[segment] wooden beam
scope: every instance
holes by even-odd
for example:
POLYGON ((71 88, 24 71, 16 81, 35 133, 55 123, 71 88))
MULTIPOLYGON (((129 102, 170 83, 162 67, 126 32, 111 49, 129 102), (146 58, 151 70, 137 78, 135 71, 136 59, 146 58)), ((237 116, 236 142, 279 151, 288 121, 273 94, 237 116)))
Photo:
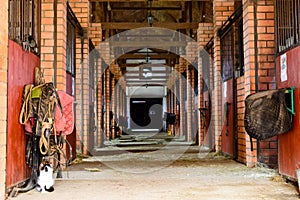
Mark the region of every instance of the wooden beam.
POLYGON ((126 86, 139 87, 137 86, 142 87, 148 86, 146 87, 155 86, 166 86, 166 83, 165 82, 161 83, 163 82, 158 82, 148 83, 144 82, 146 83, 126 83, 126 86))
MULTIPOLYGON (((122 69, 124 67, 147 67, 144 63, 125 63, 127 64, 123 64, 121 65, 122 69)), ((171 67, 168 63, 167 63, 166 64, 152 65, 148 67, 171 67)))
MULTIPOLYGON (((149 27, 148 23, 136 23, 118 22, 102 22, 101 25, 102 29, 116 29, 125 30, 139 28, 149 27)), ((170 29, 174 30, 185 29, 197 29, 199 24, 200 23, 195 22, 185 23, 179 23, 175 22, 171 23, 164 23, 156 22, 158 23, 153 23, 152 27, 158 27, 170 29)))
MULTIPOLYGON (((155 77, 158 76, 170 76, 172 74, 171 71, 165 70, 153 70, 155 71, 151 71, 151 72, 155 77)), ((141 74, 144 72, 142 71, 125 71, 125 73, 123 73, 123 76, 130 77, 136 76, 141 74)))
MULTIPOLYGON (((118 11, 123 10, 127 11, 125 10, 147 10, 148 12, 149 8, 150 7, 144 7, 146 6, 142 7, 143 6, 137 7, 123 7, 111 6, 111 11, 113 11, 117 10, 118 11)), ((182 9, 181 6, 176 6, 178 7, 172 6, 174 7, 167 6, 169 7, 151 7, 151 10, 175 10, 180 11, 182 9)))
POLYGON ((144 42, 136 41, 138 42, 130 41, 115 41, 109 43, 111 47, 126 47, 143 48, 161 48, 163 49, 173 47, 184 47, 188 44, 187 43, 183 41, 184 42, 179 42, 173 41, 175 42, 165 41, 157 41, 159 42, 153 41, 142 41, 144 42))
MULTIPOLYGON (((144 2, 148 0, 146 0, 89 0, 89 2, 144 2)), ((197 1, 213 1, 211 0, 153 0, 155 3, 155 1, 164 2, 182 2, 197 1)))
MULTIPOLYGON (((167 74, 168 73, 165 73, 161 74, 163 73, 158 74, 160 73, 155 73, 151 72, 152 75, 151 76, 152 79, 168 78, 171 76, 167 74), (157 76, 158 75, 160 76, 157 76), (162 75, 164 76, 161 76, 162 75)), ((132 74, 130 74, 135 76, 128 76, 129 74, 127 73, 125 74, 124 74, 126 78, 126 79, 135 78, 141 78, 141 74, 140 73, 132 74)))
MULTIPOLYGON (((155 60, 164 59, 174 59, 178 57, 178 55, 174 54, 158 54, 152 55, 154 54, 148 54, 149 58, 150 56, 150 59, 157 59, 155 60)), ((145 58, 147 55, 147 54, 124 54, 121 56, 117 58, 120 59, 145 59, 145 58)))
POLYGON ((167 81, 162 81, 148 79, 144 79, 137 81, 138 80, 132 81, 126 80, 127 85, 128 83, 133 84, 141 84, 139 85, 143 84, 148 83, 153 83, 164 84, 168 81, 166 80, 167 81))

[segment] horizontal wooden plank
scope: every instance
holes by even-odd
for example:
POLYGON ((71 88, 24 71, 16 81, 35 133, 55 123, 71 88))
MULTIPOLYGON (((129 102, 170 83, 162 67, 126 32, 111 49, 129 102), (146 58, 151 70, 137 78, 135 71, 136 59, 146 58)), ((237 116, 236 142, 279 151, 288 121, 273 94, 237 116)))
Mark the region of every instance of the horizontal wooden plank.
MULTIPOLYGON (((149 7, 123 7, 111 6, 111 11, 116 11, 120 12, 118 11, 135 10, 149 10, 149 7)), ((176 6, 170 7, 171 6, 167 6, 165 7, 151 7, 151 10, 177 10, 181 11, 183 7, 179 6, 174 7, 176 6)))
MULTIPOLYGON (((89 0, 89 2, 145 2, 148 0, 89 0)), ((199 1, 213 1, 211 0, 154 0, 152 1, 168 2, 184 2, 199 1)))
MULTIPOLYGON (((136 23, 118 22, 102 22, 101 25, 102 29, 106 30, 107 29, 116 29, 125 30, 138 28, 149 27, 148 23, 136 23)), ((162 23, 164 22, 154 22, 152 26, 153 27, 158 27, 170 29, 174 30, 189 29, 197 29, 199 24, 200 23, 194 22, 186 22, 180 23, 174 22, 172 23, 168 22, 162 23)))
POLYGON ((144 48, 159 48, 163 49, 171 47, 183 47, 187 45, 187 43, 185 42, 175 42, 177 41, 171 42, 168 41, 164 42, 144 41, 143 42, 141 41, 136 42, 130 41, 115 41, 109 43, 111 47, 127 47, 144 48))
MULTIPOLYGON (((150 59, 157 59, 155 60, 162 59, 174 59, 178 57, 178 55, 174 54, 169 54, 171 53, 165 54, 167 53, 160 53, 162 54, 157 54, 153 55, 149 54, 150 59)), ((117 59, 145 59, 146 55, 147 54, 125 54, 121 56, 117 59)))

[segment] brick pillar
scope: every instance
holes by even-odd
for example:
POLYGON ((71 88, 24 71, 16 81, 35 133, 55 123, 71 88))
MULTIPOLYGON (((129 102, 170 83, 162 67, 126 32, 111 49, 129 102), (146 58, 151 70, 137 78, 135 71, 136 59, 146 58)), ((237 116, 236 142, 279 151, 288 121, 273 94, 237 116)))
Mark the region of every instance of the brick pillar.
POLYGON ((192 94, 192 99, 191 97, 192 103, 192 140, 195 141, 195 137, 198 125, 197 127, 197 123, 199 122, 196 121, 197 119, 195 114, 197 114, 195 111, 196 106, 195 103, 196 103, 195 100, 195 96, 196 98, 195 93, 195 70, 198 70, 195 67, 197 66, 192 66, 191 74, 191 78, 192 94))
POLYGON ((187 95, 186 101, 187 101, 187 135, 187 141, 192 141, 192 126, 193 118, 192 114, 193 112, 192 107, 193 109, 192 102, 192 92, 193 94, 192 87, 192 70, 188 63, 186 66, 187 79, 187 83, 186 87, 187 95))
MULTIPOLYGON (((98 78, 98 86, 97 91, 98 89, 97 95, 98 95, 96 99, 97 99, 96 103, 98 108, 97 111, 97 120, 98 118, 97 125, 97 145, 102 146, 103 137, 105 132, 101 127, 101 123, 103 118, 102 113, 102 74, 103 72, 101 67, 102 65, 102 60, 100 57, 98 66, 101 66, 98 70, 98 74, 96 75, 98 78)), ((91 23, 89 27, 88 28, 88 36, 89 38, 92 42, 95 47, 96 50, 98 50, 102 40, 102 30, 101 23, 91 23)), ((73 12, 80 13, 86 10, 88 9, 84 7, 78 7, 78 5, 74 4, 73 12)))
MULTIPOLYGON (((115 116, 116 122, 118 122, 120 118, 120 104, 121 106, 120 97, 121 97, 120 94, 120 85, 118 84, 116 84, 115 89, 115 108, 116 112, 115 116)), ((118 137, 120 133, 119 131, 116 136, 118 137)), ((118 125, 117 123, 116 125, 118 125)))
POLYGON ((105 107, 105 124, 106 140, 109 140, 111 138, 110 131, 110 70, 108 69, 106 69, 105 74, 105 85, 104 89, 105 107))
POLYGON ((114 75, 111 79, 111 97, 110 95, 111 101, 111 110, 113 113, 113 118, 111 122, 111 126, 114 127, 112 130, 112 136, 111 134, 112 139, 115 139, 116 135, 115 129, 115 121, 117 113, 115 111, 116 104, 115 103, 116 100, 115 99, 116 95, 115 97, 115 79, 114 75))
MULTIPOLYGON (((245 96, 254 92, 255 92, 255 59, 254 38, 255 38, 254 31, 254 9, 253 2, 243 0, 243 5, 244 9, 243 11, 244 25, 243 30, 244 28, 244 59, 245 75, 244 73, 245 81, 245 96)), ((256 145, 256 141, 257 140, 253 139, 254 152, 250 150, 250 141, 249 137, 245 132, 245 137, 246 143, 245 141, 246 155, 246 165, 249 166, 254 166, 257 159, 256 154, 257 156, 256 145)))
MULTIPOLYGON (((181 75, 179 79, 179 87, 180 105, 180 118, 179 116, 180 122, 180 136, 186 136, 186 131, 185 127, 186 125, 185 108, 186 84, 186 80, 183 79, 185 78, 181 75)), ((180 72, 182 73, 186 71, 185 60, 182 58, 180 58, 179 62, 180 72)))
POLYGON ((88 20, 89 16, 88 17, 89 0, 68 0, 69 4, 73 11, 77 19, 84 31, 84 35, 82 38, 77 36, 76 41, 76 81, 75 79, 76 85, 76 100, 77 104, 76 109, 79 112, 76 112, 76 122, 77 146, 82 150, 84 154, 88 154, 88 142, 89 126, 88 128, 89 122, 89 69, 88 65, 89 61, 88 62, 89 42, 87 37, 87 30, 89 26, 88 20))
POLYGON ((221 151, 221 141, 222 121, 222 116, 221 93, 222 88, 221 81, 221 60, 220 43, 220 39, 217 35, 218 31, 221 26, 234 11, 234 0, 227 1, 219 0, 215 0, 213 3, 213 7, 214 37, 214 68, 213 66, 214 72, 214 89, 212 93, 212 118, 214 125, 215 143, 216 150, 217 152, 221 151))
MULTIPOLYGON (((170 113, 170 100, 171 102, 170 95, 170 89, 168 89, 167 92, 166 102, 167 104, 167 112, 170 113)), ((168 132, 170 127, 169 128, 169 124, 165 124, 167 125, 166 128, 167 133, 168 132)))
POLYGON ((124 95, 123 90, 121 85, 119 85, 119 105, 118 103, 119 111, 119 121, 120 133, 118 134, 122 135, 122 131, 124 130, 123 124, 120 124, 120 118, 123 118, 124 114, 123 116, 123 108, 124 104, 123 99, 124 98, 123 95, 124 95))
MULTIPOLYGON (((173 82, 172 86, 170 87, 172 87, 171 94, 171 101, 172 99, 171 104, 171 113, 174 113, 175 115, 175 105, 176 101, 175 96, 175 82, 174 80, 171 82, 173 82)), ((175 128, 173 123, 170 127, 171 132, 172 130, 172 135, 175 135, 175 128)), ((172 77, 172 79, 176 79, 173 77, 172 77)))
MULTIPOLYGON (((274 1, 270 1, 264 0, 260 1, 259 0, 255 9, 255 2, 247 0, 243 0, 244 7, 243 16, 245 20, 244 23, 244 28, 245 70, 245 97, 253 92, 265 90, 274 89, 276 88, 275 82, 275 68, 274 61, 275 63, 274 38, 274 1), (258 70, 258 89, 255 85, 256 80, 255 75, 255 70, 256 66, 258 70), (254 27, 256 23, 258 27, 254 27), (256 12, 253 10, 256 9, 256 12)), ((250 151, 250 141, 249 137, 245 132, 246 144, 246 162, 247 166, 253 166, 257 160, 257 154, 260 155, 260 161, 272 166, 276 167, 278 158, 277 151, 277 137, 276 137, 260 142, 263 152, 257 152, 256 143, 254 139, 254 151, 250 151)))
POLYGON ((101 75, 98 79, 97 86, 97 94, 101 94, 97 96, 97 123, 96 121, 97 127, 97 142, 96 142, 98 146, 101 146, 102 144, 102 131, 101 127, 102 117, 102 94, 102 78, 101 75))
POLYGON ((180 69, 178 68, 180 68, 179 64, 175 64, 175 73, 177 73, 177 76, 175 84, 175 88, 176 92, 175 90, 176 97, 175 108, 176 119, 175 130, 176 128, 175 132, 176 136, 179 136, 180 134, 180 120, 179 122, 180 116, 180 105, 181 104, 177 105, 177 100, 180 104, 180 72, 179 74, 180 69))
POLYGON ((193 138, 195 126, 195 122, 194 109, 195 108, 194 101, 195 96, 194 85, 194 72, 196 60, 198 55, 198 44, 195 42, 189 42, 186 48, 186 58, 188 62, 186 63, 187 85, 187 141, 191 141, 195 138, 193 138))
POLYGON ((1 13, 0 18, 1 29, 0 34, 1 41, 0 44, 1 53, 0 54, 0 89, 1 93, 0 98, 0 102, 2 102, 0 106, 1 111, 0 120, 0 125, 1 123, 0 130, 0 173, 0 199, 5 199, 5 195, 6 189, 5 185, 6 175, 6 149, 7 137, 6 139, 7 131, 7 114, 6 116, 7 110, 7 70, 8 62, 7 64, 8 56, 7 58, 8 52, 8 12, 9 8, 8 5, 8 1, 3 1, 1 5, 0 12, 1 13))
POLYGON ((238 147, 238 151, 237 160, 242 163, 246 163, 246 135, 244 127, 244 116, 245 106, 244 102, 245 98, 245 77, 243 76, 237 79, 237 102, 239 106, 238 105, 237 112, 237 125, 238 147))
MULTIPOLYGON (((213 23, 200 23, 198 28, 197 35, 198 42, 199 46, 198 55, 198 100, 198 106, 197 111, 200 108, 204 108, 203 102, 204 104, 204 102, 202 90, 203 88, 203 75, 202 77, 203 71, 202 73, 203 64, 202 59, 204 58, 205 59, 211 56, 204 49, 205 46, 210 40, 213 36, 213 23)), ((199 146, 201 146, 204 139, 204 128, 205 119, 201 117, 201 115, 200 111, 198 111, 198 138, 199 146)), ((209 67, 211 72, 213 69, 209 66, 204 66, 205 67, 209 67)), ((208 91, 212 91, 210 87, 208 91)), ((212 80, 212 77, 210 77, 210 80, 212 80)))
POLYGON ((170 92, 168 88, 167 93, 166 101, 167 103, 167 112, 170 112, 170 102, 169 104, 170 98, 170 92))
MULTIPOLYGON (((177 100, 176 101, 177 97, 177 96, 176 94, 178 89, 176 83, 175 79, 174 81, 173 90, 173 112, 175 115, 176 118, 177 116, 176 104, 177 100)), ((173 126, 173 130, 172 128, 173 132, 173 135, 176 135, 177 130, 176 129, 176 125, 177 123, 175 118, 175 124, 173 126)))

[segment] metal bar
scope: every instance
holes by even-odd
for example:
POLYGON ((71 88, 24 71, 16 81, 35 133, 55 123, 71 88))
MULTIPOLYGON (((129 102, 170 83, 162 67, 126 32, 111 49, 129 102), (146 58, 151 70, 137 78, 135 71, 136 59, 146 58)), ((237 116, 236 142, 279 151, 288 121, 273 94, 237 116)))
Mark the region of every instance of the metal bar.
POLYGON ((295 87, 294 86, 292 87, 291 88, 286 90, 287 93, 290 93, 291 97, 290 95, 291 101, 291 108, 286 107, 288 108, 286 109, 290 112, 291 112, 292 115, 296 115, 294 105, 294 93, 295 87))
POLYGON ((241 6, 235 10, 232 15, 228 17, 227 21, 225 21, 218 31, 218 35, 220 38, 224 36, 229 30, 230 29, 232 24, 238 19, 242 15, 243 11, 243 7, 241 6))

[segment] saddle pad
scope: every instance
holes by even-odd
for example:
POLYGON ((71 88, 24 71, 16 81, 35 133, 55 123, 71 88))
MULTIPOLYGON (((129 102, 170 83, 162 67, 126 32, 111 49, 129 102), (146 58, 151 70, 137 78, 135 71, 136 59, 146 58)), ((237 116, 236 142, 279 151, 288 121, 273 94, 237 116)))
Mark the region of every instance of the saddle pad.
POLYGON ((68 135, 72 133, 74 128, 74 121, 73 102, 73 97, 62 91, 59 91, 57 92, 61 103, 62 109, 62 113, 58 106, 56 106, 55 111, 55 125, 57 133, 62 132, 62 135, 68 135))

